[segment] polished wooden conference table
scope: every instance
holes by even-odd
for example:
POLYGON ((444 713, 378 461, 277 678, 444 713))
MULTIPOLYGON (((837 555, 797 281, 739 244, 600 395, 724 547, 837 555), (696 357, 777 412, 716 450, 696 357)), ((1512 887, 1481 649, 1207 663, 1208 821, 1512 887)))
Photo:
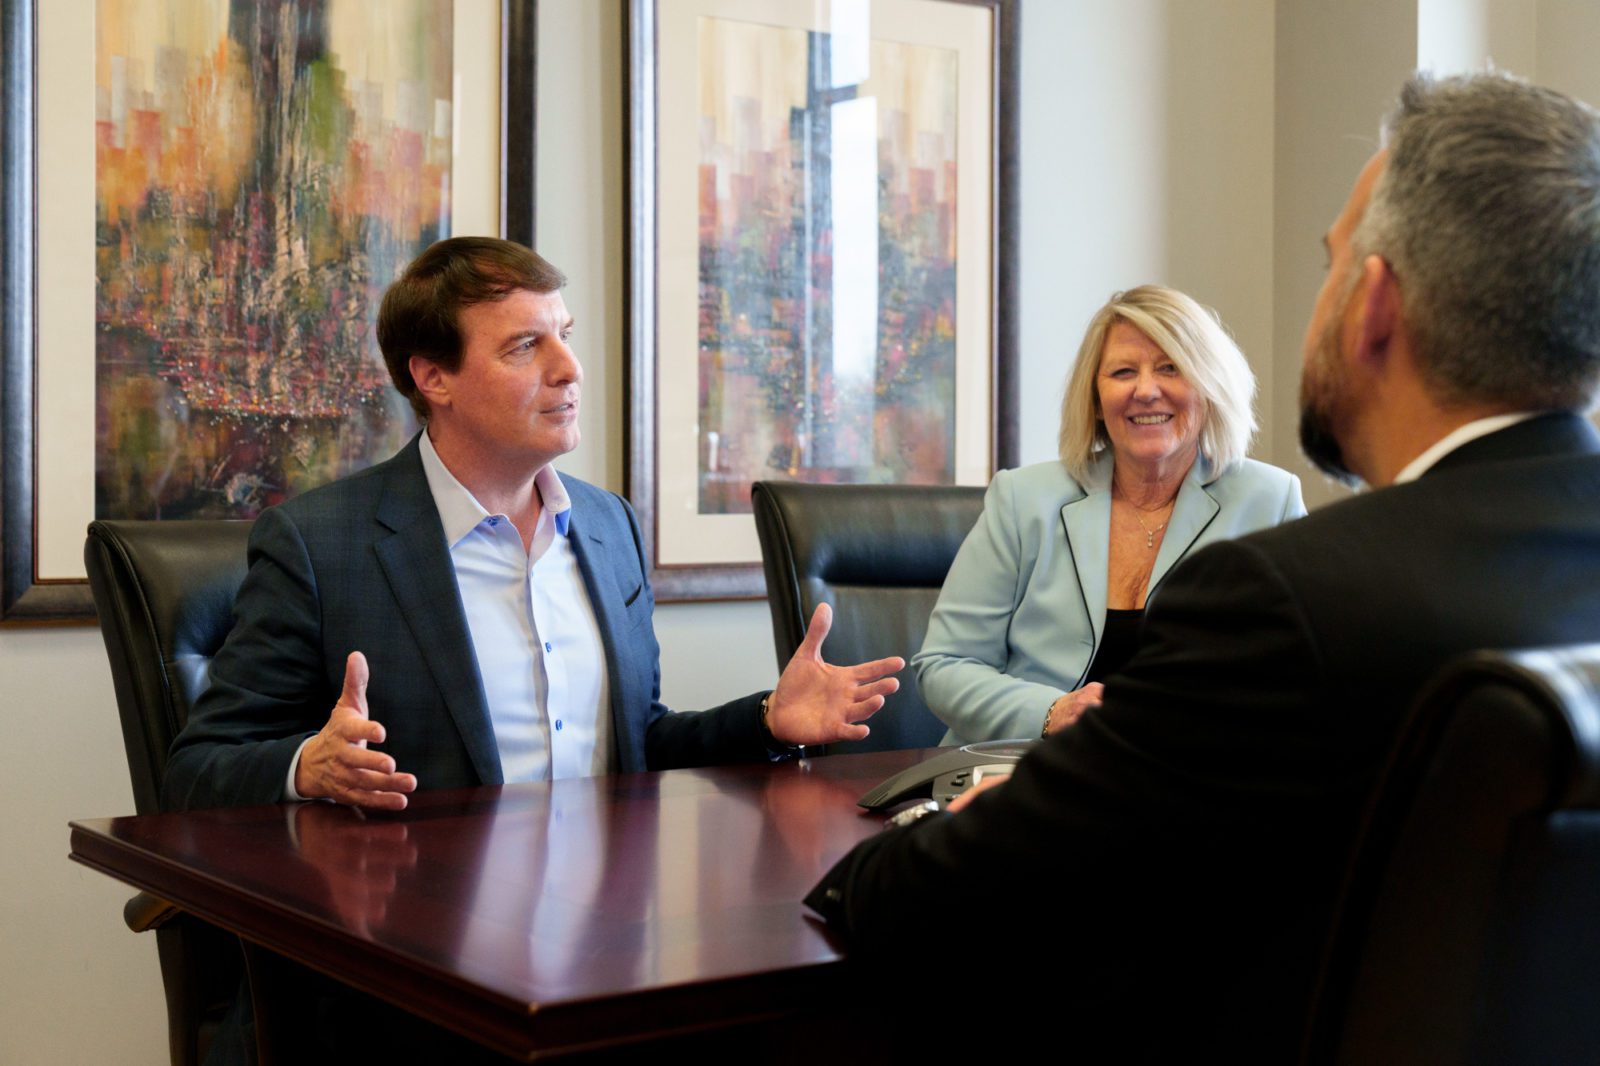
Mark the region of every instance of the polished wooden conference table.
POLYGON ((838 856, 882 826, 882 817, 861 813, 854 801, 875 782, 934 753, 910 751, 826 757, 771 765, 706 768, 523 785, 420 793, 401 814, 370 816, 331 804, 310 803, 73 822, 71 858, 165 899, 264 948, 520 1060, 605 1048, 829 1014, 843 987, 840 947, 800 901, 838 856))

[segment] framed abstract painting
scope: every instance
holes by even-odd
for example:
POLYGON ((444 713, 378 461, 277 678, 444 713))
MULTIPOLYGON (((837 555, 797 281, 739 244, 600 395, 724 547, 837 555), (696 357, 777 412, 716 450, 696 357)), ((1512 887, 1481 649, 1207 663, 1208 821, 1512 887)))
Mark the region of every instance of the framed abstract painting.
POLYGON ((629 495, 644 528, 658 600, 759 597, 764 592, 749 495, 752 481, 777 478, 824 483, 980 484, 1016 459, 1016 186, 1017 0, 632 0, 630 11, 629 495))
POLYGON ((441 236, 493 232, 532 244, 535 0, 260 0, 104 0, 68 5, 5 0, 3 19, 3 310, 3 572, 0 576, 0 618, 7 622, 86 621, 94 617, 81 561, 84 526, 92 519, 252 518, 267 506, 386 458, 416 429, 408 407, 390 386, 372 329, 382 291, 412 257, 441 236))

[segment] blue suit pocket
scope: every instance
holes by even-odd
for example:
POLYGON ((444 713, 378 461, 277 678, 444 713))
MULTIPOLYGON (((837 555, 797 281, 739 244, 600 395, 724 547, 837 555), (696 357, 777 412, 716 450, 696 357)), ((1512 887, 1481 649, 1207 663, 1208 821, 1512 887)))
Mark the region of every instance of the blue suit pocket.
POLYGON ((643 583, 631 593, 624 597, 624 625, 629 628, 649 627, 652 623, 651 599, 643 595, 646 587, 643 583))

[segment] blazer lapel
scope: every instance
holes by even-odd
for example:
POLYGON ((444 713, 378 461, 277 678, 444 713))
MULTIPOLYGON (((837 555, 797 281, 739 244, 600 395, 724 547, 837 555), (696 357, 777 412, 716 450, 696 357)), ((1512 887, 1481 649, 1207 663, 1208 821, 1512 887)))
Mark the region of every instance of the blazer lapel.
POLYGON ((1219 513, 1220 505, 1210 494, 1202 480, 1206 477, 1204 459, 1198 458, 1180 487, 1162 544, 1157 556, 1147 590, 1147 599, 1174 564, 1182 559, 1219 513))
POLYGON ((1083 609, 1091 624, 1094 645, 1097 649, 1102 639, 1108 590, 1109 538, 1111 507, 1109 449, 1092 471, 1093 483, 1083 486, 1086 496, 1063 506, 1061 513, 1069 549, 1077 574, 1083 609))
MULTIPOLYGON (((630 683, 637 673, 625 668, 624 657, 630 650, 622 638, 626 624, 626 611, 619 591, 609 573, 607 544, 594 515, 580 512, 575 499, 569 522, 568 536, 599 627, 605 655, 611 706, 615 766, 624 772, 644 769, 646 756, 641 748, 642 738, 634 735, 625 709, 639 701, 649 701, 632 690, 630 683)), ((569 497, 574 494, 568 482, 569 497)))
POLYGON ((376 542, 374 548, 401 615, 413 634, 480 780, 485 784, 503 784, 501 764, 472 643, 438 513, 433 504, 414 440, 387 478, 377 517, 393 534, 376 542))

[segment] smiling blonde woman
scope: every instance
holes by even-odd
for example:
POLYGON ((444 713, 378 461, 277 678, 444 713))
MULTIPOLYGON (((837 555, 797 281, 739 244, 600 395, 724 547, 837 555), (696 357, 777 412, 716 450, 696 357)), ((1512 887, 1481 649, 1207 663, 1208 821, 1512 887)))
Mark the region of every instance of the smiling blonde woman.
POLYGON ((982 514, 953 563, 913 668, 926 703, 951 728, 945 743, 1049 735, 1100 702, 1104 681, 1132 655, 1147 601, 1176 562, 1200 547, 1304 515, 1299 479, 1285 471, 1244 457, 1256 427, 1252 406, 1257 385, 1249 366, 1214 312, 1177 290, 1149 285, 1116 294, 1092 318, 1064 392, 1058 460, 996 474, 988 490, 982 514))

